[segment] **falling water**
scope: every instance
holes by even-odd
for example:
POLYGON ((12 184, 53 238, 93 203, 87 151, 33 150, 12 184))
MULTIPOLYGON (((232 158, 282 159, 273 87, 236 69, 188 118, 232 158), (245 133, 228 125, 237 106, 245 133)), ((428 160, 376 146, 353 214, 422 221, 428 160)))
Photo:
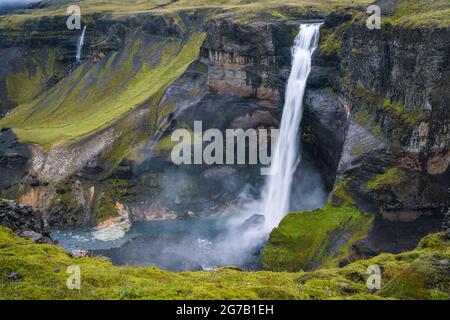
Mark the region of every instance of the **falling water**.
POLYGON ((79 64, 81 60, 82 50, 82 49, 84 42, 86 27, 86 25, 85 25, 82 32, 81 36, 79 40, 77 48, 76 60, 79 64))
POLYGON ((272 161, 271 174, 266 183, 263 193, 263 205, 262 209, 265 217, 265 227, 266 231, 270 231, 279 224, 284 215, 288 213, 291 189, 293 176, 301 160, 301 156, 299 153, 299 130, 303 115, 303 101, 304 93, 308 76, 311 70, 311 57, 318 44, 320 24, 304 24, 300 26, 300 31, 295 40, 293 50, 293 58, 292 67, 286 90, 286 96, 280 128, 278 141, 272 157, 272 161))

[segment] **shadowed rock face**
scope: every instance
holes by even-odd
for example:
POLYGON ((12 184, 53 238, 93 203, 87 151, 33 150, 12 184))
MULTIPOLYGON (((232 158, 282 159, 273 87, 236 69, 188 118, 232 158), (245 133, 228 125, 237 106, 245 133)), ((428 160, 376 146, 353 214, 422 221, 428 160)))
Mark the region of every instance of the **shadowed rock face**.
POLYGON ((347 29, 342 38, 339 69, 342 76, 340 91, 349 107, 350 123, 339 165, 337 183, 348 181, 347 192, 353 196, 361 209, 368 210, 376 214, 375 224, 369 235, 374 247, 382 251, 396 251, 403 247, 413 247, 424 234, 439 230, 443 209, 449 206, 448 190, 450 178, 449 160, 450 138, 450 123, 448 83, 450 46, 448 29, 405 29, 388 25, 378 32, 374 32, 357 23, 347 29))
POLYGON ((213 20, 208 26, 207 30, 208 34, 202 52, 203 57, 209 62, 209 69, 208 86, 210 90, 222 94, 228 94, 236 96, 257 98, 261 104, 269 107, 277 104, 284 98, 284 89, 289 70, 291 56, 290 51, 293 36, 298 32, 299 23, 269 23, 254 25, 236 25, 231 19, 213 20))
POLYGON ((0 225, 9 228, 19 235, 33 240, 39 243, 52 243, 49 226, 44 220, 40 211, 29 206, 19 205, 14 201, 0 200, 0 225))
POLYGON ((19 189, 19 185, 24 177, 26 176, 29 170, 31 158, 32 158, 31 150, 29 147, 18 142, 16 135, 9 129, 2 129, 0 133, 0 166, 1 170, 0 189, 0 193, 9 191, 11 197, 17 197, 18 195, 14 190, 15 188, 19 189))
MULTIPOLYGON (((383 32, 371 33, 365 28, 355 25, 345 35, 343 44, 341 69, 346 71, 351 84, 344 89, 350 103, 353 121, 369 130, 365 135, 383 141, 372 145, 363 141, 350 149, 355 151, 355 147, 366 148, 366 152, 359 156, 354 152, 352 163, 364 162, 364 156, 382 146, 387 152, 379 152, 378 161, 380 169, 397 166, 408 172, 410 183, 414 183, 414 176, 422 177, 421 186, 398 202, 398 208, 410 209, 414 202, 416 208, 430 209, 439 208, 445 204, 446 196, 444 179, 449 177, 448 158, 450 135, 450 114, 447 106, 449 99, 448 84, 450 46, 448 40, 449 35, 448 30, 402 29, 387 26, 383 32), (358 89, 369 95, 365 102, 358 98, 358 89), (422 198, 418 201, 411 201, 411 197, 422 198)), ((348 142, 360 135, 356 125, 349 130, 348 142)), ((340 174, 344 175, 352 169, 344 164, 349 161, 343 158, 340 174)), ((377 169, 372 167, 372 173, 377 173, 377 169)), ((399 197, 402 191, 396 190, 399 197)), ((389 204, 384 208, 391 209, 389 204)), ((369 171, 366 176, 371 176, 369 171)))

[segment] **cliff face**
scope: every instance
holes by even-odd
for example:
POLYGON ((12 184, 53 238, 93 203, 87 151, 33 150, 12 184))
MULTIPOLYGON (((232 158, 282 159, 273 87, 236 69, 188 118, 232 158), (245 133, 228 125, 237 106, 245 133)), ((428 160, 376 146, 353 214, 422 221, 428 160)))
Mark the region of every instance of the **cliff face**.
MULTIPOLYGON (((25 39, 32 38, 24 29, 18 41, 13 41, 13 36, 5 31, 1 41, 5 50, 52 50, 60 46, 65 53, 60 57, 63 70, 68 70, 61 81, 52 86, 46 83, 47 93, 14 110, 2 123, 2 127, 11 128, 1 134, 5 141, 2 157, 4 164, 11 163, 16 155, 21 155, 21 161, 4 167, 12 181, 2 182, 3 195, 47 210, 49 223, 54 226, 91 225, 107 219, 125 204, 133 220, 162 219, 202 214, 205 209, 215 205, 218 213, 232 202, 250 180, 253 185, 259 176, 258 168, 201 168, 179 174, 168 158, 170 151, 170 133, 177 128, 187 128, 192 131, 194 121, 203 121, 206 126, 218 128, 252 128, 277 126, 284 93, 284 87, 290 68, 290 47, 298 29, 298 22, 273 22, 241 25, 228 18, 205 21, 206 11, 199 10, 190 12, 179 11, 176 15, 146 15, 116 19, 89 17, 82 65, 73 63, 79 32, 51 32, 62 20, 43 19, 33 27, 41 33, 38 43, 25 39), (177 180, 173 188, 166 184, 173 179, 177 180), (226 184, 222 181, 227 174, 229 178, 226 184)), ((9 65, 4 71, 5 80, 16 72, 9 65)))
POLYGON ((254 25, 239 25, 228 19, 222 20, 213 20, 208 26, 207 30, 208 34, 202 50, 203 57, 209 61, 209 69, 208 86, 211 91, 221 94, 227 94, 235 96, 256 98, 261 104, 265 104, 270 107, 279 103, 283 96, 286 78, 289 72, 290 56, 290 48, 293 36, 298 32, 298 22, 285 22, 254 25))
POLYGON ((450 120, 448 83, 450 46, 448 40, 450 35, 448 29, 414 29, 386 26, 378 32, 374 32, 355 23, 345 34, 342 43, 340 71, 343 76, 342 91, 350 107, 351 118, 343 154, 339 165, 338 176, 341 181, 348 180, 348 191, 354 195, 361 208, 368 209, 376 213, 381 220, 393 222, 416 222, 424 230, 438 226, 444 208, 449 205, 447 190, 450 176, 450 133, 449 126, 450 120))
MULTIPOLYGON (((219 168, 195 167, 178 174, 168 158, 172 144, 170 134, 176 127, 192 130, 194 120, 202 120, 207 128, 269 128, 278 126, 291 59, 290 49, 301 20, 272 19, 265 22, 240 23, 231 17, 211 18, 208 10, 180 11, 173 13, 145 14, 117 17, 88 15, 85 22, 88 26, 82 65, 73 64, 79 33, 60 28, 66 21, 60 17, 36 19, 29 28, 0 31, 0 55, 7 62, 0 69, 0 109, 13 111, 0 122, 0 162, 7 178, 0 181, 2 196, 16 199, 45 209, 51 226, 90 226, 109 219, 125 207, 133 220, 163 219, 201 215, 213 208, 218 214, 235 201, 247 183, 260 188, 259 168, 241 167, 219 168)), ((438 228, 441 219, 440 210, 446 206, 450 155, 449 111, 448 107, 449 43, 448 29, 410 28, 386 25, 380 30, 368 30, 347 11, 326 16, 308 87, 302 140, 305 152, 320 169, 326 188, 334 190, 330 201, 337 206, 353 205, 376 216, 367 241, 359 244, 361 251, 398 250, 413 247, 422 235, 438 228)), ((303 16, 307 21, 318 21, 315 14, 303 16)))
MULTIPOLYGON (((320 46, 314 58, 314 67, 310 78, 306 101, 303 141, 305 147, 313 151, 322 167, 322 172, 334 172, 327 183, 335 184, 327 206, 313 215, 322 217, 321 223, 330 223, 328 231, 318 246, 306 249, 303 244, 318 240, 307 235, 313 227, 302 233, 311 218, 307 213, 289 214, 278 228, 273 231, 263 255, 263 264, 267 269, 284 270, 296 270, 330 264, 344 264, 355 259, 375 255, 381 252, 398 252, 414 247, 423 235, 440 229, 450 201, 448 194, 450 171, 449 100, 448 65, 450 45, 448 28, 410 27, 386 24, 379 30, 369 30, 365 25, 365 18, 346 11, 327 16, 322 27, 320 46), (346 221, 348 214, 354 212, 354 208, 371 213, 373 218, 365 232, 353 222, 346 221), (340 214, 341 224, 333 225, 337 217, 336 210, 343 210, 345 214, 340 214), (297 239, 289 229, 301 234, 297 239), (301 257, 297 252, 303 252, 308 258, 301 257)), ((365 215, 355 215, 355 219, 366 219, 365 215)), ((320 222, 314 221, 313 226, 319 226, 320 222)))
POLYGON ((13 201, 0 200, 0 224, 14 231, 17 235, 31 239, 39 243, 53 243, 53 242, 50 236, 50 229, 44 218, 43 220, 42 212, 29 206, 19 205, 13 201))

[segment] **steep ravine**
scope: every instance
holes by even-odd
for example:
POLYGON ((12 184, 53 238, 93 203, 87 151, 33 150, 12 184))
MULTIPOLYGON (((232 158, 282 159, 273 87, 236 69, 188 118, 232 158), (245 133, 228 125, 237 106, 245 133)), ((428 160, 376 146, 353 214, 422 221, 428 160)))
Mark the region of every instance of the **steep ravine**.
MULTIPOLYGON (((180 12, 179 17, 154 15, 113 19, 89 19, 83 64, 72 71, 78 34, 50 32, 62 22, 56 19, 43 19, 38 24, 39 40, 18 40, 6 30, 0 33, 1 56, 12 61, 0 69, 0 98, 2 110, 9 110, 25 102, 0 122, 0 164, 7 178, 0 181, 1 196, 42 208, 49 224, 54 227, 89 227, 127 217, 134 221, 200 217, 223 212, 238 199, 246 185, 259 189, 264 181, 253 167, 212 168, 201 166, 176 173, 168 158, 171 146, 169 134, 175 128, 192 128, 193 120, 202 120, 212 128, 268 128, 278 126, 291 59, 290 49, 300 21, 274 21, 261 23, 239 24, 229 18, 207 20, 207 12, 180 12), (114 103, 104 98, 113 91, 122 95, 125 108, 108 118, 94 111, 114 103), (32 95, 7 91, 8 83, 23 78, 32 95), (50 115, 54 116, 54 131, 41 130, 50 115), (67 130, 58 131, 58 117, 68 125, 67 130), (166 79, 154 86, 153 77, 166 79), (148 73, 148 66, 158 69, 157 73, 148 73), (63 101, 57 100, 59 95, 71 97, 63 101), (134 89, 136 85, 143 90, 135 95, 134 89), (13 53, 25 52, 24 57, 13 53)), ((448 205, 450 143, 448 97, 449 34, 447 29, 430 30, 386 26, 380 31, 368 31, 361 22, 351 23, 353 16, 346 11, 325 17, 319 48, 313 59, 313 67, 307 91, 302 137, 306 158, 318 168, 326 190, 333 190, 328 206, 309 221, 309 213, 289 215, 272 235, 264 268, 294 271, 326 265, 338 265, 381 252, 396 252, 414 248, 421 237, 440 228, 442 212, 448 205), (283 260, 284 249, 300 251, 306 243, 314 250, 298 258, 283 260), (285 242, 282 228, 299 230, 299 247, 285 242), (309 234, 300 231, 311 226, 321 228, 320 238, 312 228, 309 234)))
POLYGON ((448 106, 449 95, 448 87, 449 29, 414 28, 384 25, 380 31, 365 28, 365 20, 344 12, 326 17, 322 32, 321 45, 311 77, 308 102, 312 108, 306 110, 306 120, 304 127, 309 134, 303 139, 311 142, 309 146, 319 157, 319 163, 327 163, 338 170, 329 179, 336 179, 329 203, 324 209, 314 213, 290 214, 272 234, 263 259, 266 268, 280 270, 296 270, 327 265, 345 264, 354 259, 376 255, 381 252, 400 252, 414 247, 422 236, 441 229, 443 217, 449 206, 450 118, 448 106), (373 220, 368 224, 358 211, 371 213, 373 220))

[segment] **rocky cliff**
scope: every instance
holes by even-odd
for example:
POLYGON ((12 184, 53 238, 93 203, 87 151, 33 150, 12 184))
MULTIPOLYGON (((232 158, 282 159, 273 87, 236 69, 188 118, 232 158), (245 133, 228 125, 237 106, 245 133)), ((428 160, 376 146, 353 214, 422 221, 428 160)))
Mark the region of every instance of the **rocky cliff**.
MULTIPOLYGON (((107 221, 125 210, 132 220, 172 219, 206 215, 211 210, 218 214, 239 200, 239 194, 250 184, 256 194, 263 181, 257 168, 249 166, 217 167, 197 166, 180 172, 168 160, 171 147, 170 134, 177 127, 192 131, 194 120, 202 120, 207 128, 269 128, 278 126, 291 59, 290 48, 301 22, 323 22, 320 42, 308 86, 302 136, 305 155, 320 171, 326 189, 333 190, 328 206, 324 209, 323 236, 307 256, 308 262, 296 266, 316 268, 322 262, 347 263, 350 255, 370 255, 380 251, 399 251, 414 247, 422 236, 441 227, 442 212, 448 205, 450 142, 448 101, 449 27, 402 25, 401 0, 380 30, 368 30, 365 26, 364 7, 330 13, 330 8, 301 9, 288 5, 272 10, 245 6, 245 13, 227 8, 172 8, 177 3, 131 14, 100 14, 94 10, 83 17, 87 32, 82 64, 75 64, 75 48, 81 32, 64 29, 66 16, 40 16, 2 17, 0 36, 0 56, 6 63, 0 69, 0 110, 7 116, 0 120, 0 163, 4 177, 0 182, 1 196, 42 208, 51 226, 92 226, 107 221), (333 219, 328 219, 327 208, 332 208, 333 219)), ((287 222, 302 225, 302 214, 287 222)), ((275 234, 279 245, 283 250, 283 238, 275 234)), ((299 232, 302 241, 312 236, 299 232)))
POLYGON ((317 237, 299 236, 297 246, 292 247, 292 229, 301 234, 313 218, 308 215, 289 216, 272 234, 263 259, 266 268, 280 270, 306 268, 313 268, 318 264, 343 263, 356 257, 366 257, 382 252, 397 252, 414 247, 421 236, 441 228, 441 224, 450 202, 448 195, 450 151, 448 92, 449 27, 409 26, 385 23, 380 30, 369 30, 365 24, 365 16, 348 10, 327 16, 322 29, 321 45, 315 59, 315 68, 309 82, 305 127, 310 131, 304 143, 318 155, 321 162, 326 162, 337 170, 329 204, 314 215, 323 215, 323 222, 311 224, 318 228, 330 222, 329 231, 311 253, 308 246, 299 242, 317 241, 317 237), (355 209, 372 213, 374 220, 365 231, 346 218, 355 209), (337 207, 346 211, 339 222, 327 220, 336 218, 337 207), (307 258, 296 255, 297 251, 303 251, 307 258), (336 243, 336 234, 340 234, 340 244, 336 243), (286 263, 279 266, 276 262, 284 259, 286 263), (360 240, 354 240, 359 233, 360 240))
POLYGON ((25 238, 28 238, 38 243, 53 243, 53 242, 50 236, 50 229, 43 216, 42 212, 29 206, 17 204, 15 201, 0 200, 0 224, 14 231, 18 235, 25 238))

